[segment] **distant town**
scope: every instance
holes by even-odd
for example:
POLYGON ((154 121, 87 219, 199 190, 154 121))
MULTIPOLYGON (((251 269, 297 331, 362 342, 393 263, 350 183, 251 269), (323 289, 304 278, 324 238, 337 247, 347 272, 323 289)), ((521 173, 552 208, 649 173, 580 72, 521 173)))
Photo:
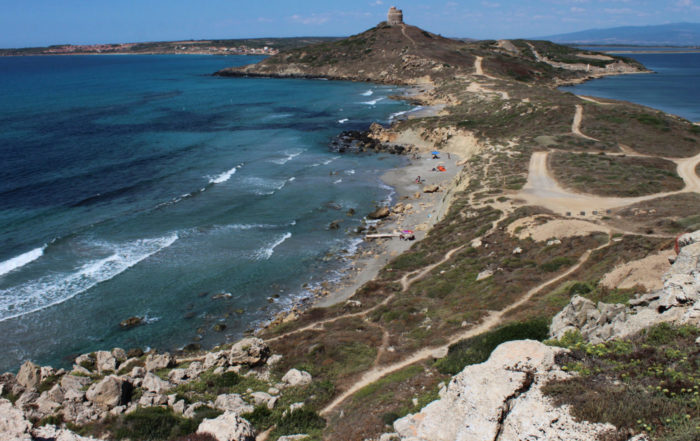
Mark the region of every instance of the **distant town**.
POLYGON ((281 50, 290 49, 335 40, 335 37, 300 37, 296 38, 235 39, 227 40, 193 40, 162 42, 123 43, 109 44, 75 45, 68 44, 40 47, 9 49, 0 49, 0 56, 39 55, 72 55, 95 54, 198 54, 221 55, 260 55, 269 56, 277 54, 281 50))

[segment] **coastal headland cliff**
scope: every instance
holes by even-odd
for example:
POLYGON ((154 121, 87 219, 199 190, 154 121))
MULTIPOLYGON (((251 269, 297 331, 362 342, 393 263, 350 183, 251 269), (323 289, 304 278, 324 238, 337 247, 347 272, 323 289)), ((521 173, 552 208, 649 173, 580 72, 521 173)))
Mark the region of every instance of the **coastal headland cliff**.
POLYGON ((700 435, 699 382, 700 292, 698 234, 700 227, 700 129, 689 121, 635 104, 574 95, 557 90, 556 86, 601 76, 645 72, 644 67, 631 60, 535 41, 513 40, 470 42, 451 40, 403 23, 384 24, 344 40, 282 52, 255 65, 219 71, 216 75, 342 79, 414 86, 405 98, 423 106, 425 112, 384 127, 374 124, 363 137, 365 145, 403 146, 411 164, 386 178, 399 187, 397 203, 373 212, 378 237, 357 256, 356 267, 344 282, 320 294, 317 306, 283 313, 253 337, 204 352, 161 354, 117 349, 81 355, 70 372, 25 363, 17 374, 0 377, 0 430, 19 439, 79 439, 77 435, 124 439, 281 440, 536 440, 694 440, 700 435), (402 241, 392 232, 410 228, 416 231, 417 241, 402 241), (430 182, 413 179, 418 172, 430 182))

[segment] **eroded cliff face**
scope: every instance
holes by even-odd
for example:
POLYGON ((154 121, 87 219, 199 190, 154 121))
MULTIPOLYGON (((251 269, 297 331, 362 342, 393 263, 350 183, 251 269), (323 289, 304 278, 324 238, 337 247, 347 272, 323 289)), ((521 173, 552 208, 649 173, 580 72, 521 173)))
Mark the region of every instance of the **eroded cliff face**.
POLYGON ((597 303, 576 295, 567 306, 553 318, 550 332, 553 337, 559 339, 569 332, 579 332, 586 341, 597 343, 617 338, 627 337, 656 324, 665 322, 679 324, 700 325, 700 230, 682 236, 678 239, 680 250, 670 270, 663 277, 663 288, 652 292, 638 295, 629 301, 629 305, 597 303))

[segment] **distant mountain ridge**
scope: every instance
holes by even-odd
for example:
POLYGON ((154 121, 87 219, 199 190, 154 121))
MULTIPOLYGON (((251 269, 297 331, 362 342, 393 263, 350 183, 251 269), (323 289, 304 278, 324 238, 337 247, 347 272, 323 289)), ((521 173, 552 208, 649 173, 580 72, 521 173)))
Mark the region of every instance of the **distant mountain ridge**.
POLYGON ((602 29, 592 29, 571 33, 539 37, 538 39, 547 40, 559 43, 594 44, 632 45, 653 46, 700 46, 700 23, 674 23, 672 24, 645 26, 631 26, 602 29))

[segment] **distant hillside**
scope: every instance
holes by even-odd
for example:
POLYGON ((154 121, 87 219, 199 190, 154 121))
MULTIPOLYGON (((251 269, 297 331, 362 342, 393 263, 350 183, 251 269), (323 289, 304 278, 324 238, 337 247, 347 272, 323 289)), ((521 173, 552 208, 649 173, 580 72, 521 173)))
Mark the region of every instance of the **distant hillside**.
POLYGON ((676 23, 664 25, 619 27, 604 29, 594 29, 565 34, 540 37, 541 39, 553 41, 559 43, 592 44, 631 45, 654 46, 700 46, 700 23, 676 23))
POLYGON ((346 39, 281 52, 256 64, 240 67, 225 69, 216 73, 222 76, 302 77, 316 77, 397 84, 412 84, 427 79, 448 79, 475 72, 477 58, 485 71, 495 76, 533 82, 569 79, 590 75, 597 68, 608 74, 622 70, 640 71, 645 69, 633 61, 609 56, 591 55, 576 49, 544 42, 528 42, 519 40, 512 43, 491 41, 478 41, 468 42, 445 38, 414 26, 404 24, 393 26, 383 22, 375 27, 346 39))
POLYGON ((235 55, 240 54, 247 55, 252 54, 273 55, 282 50, 287 50, 339 39, 341 37, 296 37, 292 38, 264 38, 240 39, 193 40, 153 42, 80 45, 55 45, 44 47, 21 48, 11 49, 0 49, 0 56, 43 55, 90 54, 227 54, 235 55))

